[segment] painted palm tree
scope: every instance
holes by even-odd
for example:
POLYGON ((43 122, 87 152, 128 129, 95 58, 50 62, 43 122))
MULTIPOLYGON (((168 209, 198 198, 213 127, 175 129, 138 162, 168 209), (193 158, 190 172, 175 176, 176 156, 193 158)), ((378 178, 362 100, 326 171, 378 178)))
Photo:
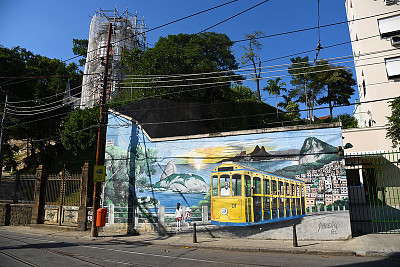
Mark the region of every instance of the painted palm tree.
POLYGON ((270 95, 275 95, 276 103, 277 117, 278 115, 278 108, 277 97, 282 91, 285 92, 287 91, 285 87, 286 85, 286 83, 282 81, 282 79, 278 77, 278 78, 268 80, 267 83, 268 85, 263 88, 263 91, 267 91, 269 94, 270 95))

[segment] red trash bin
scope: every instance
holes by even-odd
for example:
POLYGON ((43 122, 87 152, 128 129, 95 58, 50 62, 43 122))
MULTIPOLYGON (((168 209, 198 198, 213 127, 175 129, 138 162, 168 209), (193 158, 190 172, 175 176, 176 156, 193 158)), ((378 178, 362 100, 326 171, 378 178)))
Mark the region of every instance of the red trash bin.
POLYGON ((99 227, 104 227, 106 223, 107 209, 105 208, 101 208, 97 210, 96 226, 99 227))

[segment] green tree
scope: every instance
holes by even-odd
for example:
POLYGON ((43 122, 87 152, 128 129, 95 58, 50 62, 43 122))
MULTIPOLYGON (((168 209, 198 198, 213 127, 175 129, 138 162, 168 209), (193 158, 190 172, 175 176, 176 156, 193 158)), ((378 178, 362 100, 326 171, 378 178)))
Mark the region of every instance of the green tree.
POLYGON ((312 71, 314 71, 313 67, 309 60, 308 56, 303 58, 301 57, 291 58, 292 65, 287 69, 291 76, 290 84, 296 87, 292 89, 291 88, 290 93, 292 96, 297 98, 296 102, 304 103, 308 110, 308 117, 311 119, 313 116, 312 112, 315 102, 315 98, 317 93, 313 85, 313 75, 312 71))
POLYGON ((353 78, 353 74, 350 70, 346 70, 345 67, 339 65, 335 66, 329 63, 328 61, 323 60, 318 62, 319 65, 322 65, 325 71, 315 75, 315 79, 317 83, 319 83, 321 88, 324 88, 324 95, 317 100, 317 104, 328 104, 330 112, 330 115, 333 119, 333 109, 335 105, 350 105, 349 99, 353 95, 355 91, 353 87, 356 83, 355 79, 353 78))
POLYGON ((241 84, 234 84, 232 87, 232 100, 236 102, 249 101, 257 101, 257 96, 255 92, 251 90, 251 88, 247 86, 245 86, 241 84))
POLYGON ((389 127, 386 134, 386 137, 391 139, 392 141, 392 147, 395 148, 400 144, 400 97, 397 97, 397 98, 390 102, 391 112, 392 110, 391 116, 387 117, 388 121, 387 126, 389 127))
POLYGON ((65 149, 72 151, 76 155, 82 152, 87 150, 91 151, 93 155, 95 155, 97 140, 99 112, 99 107, 93 107, 95 108, 78 109, 71 113, 69 115, 65 120, 62 125, 61 136, 61 141, 65 149))
POLYGON ((161 37, 153 48, 148 48, 145 52, 137 49, 124 55, 124 63, 129 71, 136 76, 132 79, 126 80, 124 83, 125 87, 130 86, 135 87, 134 91, 120 93, 120 99, 130 97, 136 98, 150 96, 156 96, 177 101, 196 102, 212 102, 225 101, 231 97, 231 92, 230 88, 232 80, 241 78, 232 72, 233 69, 237 69, 238 65, 232 52, 232 47, 233 43, 227 35, 211 32, 197 34, 186 34, 170 35, 167 37, 161 37))
POLYGON ((74 54, 75 55, 83 57, 84 58, 79 59, 79 64, 80 66, 84 66, 86 61, 88 45, 88 40, 86 39, 73 39, 73 46, 72 50, 74 54))
POLYGON ((286 83, 282 81, 282 79, 278 77, 278 78, 273 79, 269 79, 267 82, 268 85, 263 88, 263 91, 267 91, 269 94, 270 95, 275 95, 276 105, 277 117, 278 115, 278 105, 277 96, 280 95, 281 91, 287 92, 285 91, 287 91, 285 87, 286 85, 286 83))
POLYGON ((261 102, 260 80, 261 76, 261 59, 259 55, 262 46, 261 43, 259 43, 257 39, 261 36, 265 36, 265 33, 264 33, 260 31, 255 31, 251 34, 246 34, 245 36, 248 40, 248 46, 242 46, 242 47, 245 51, 241 59, 242 63, 242 64, 246 64, 250 62, 252 63, 254 73, 250 75, 256 83, 257 89, 257 97, 259 102, 261 102))
POLYGON ((354 79, 351 71, 347 70, 343 66, 330 64, 328 60, 319 60, 313 63, 308 62, 308 57, 297 57, 291 59, 292 64, 288 71, 291 75, 291 84, 295 86, 290 92, 292 96, 296 97, 298 102, 304 103, 309 110, 309 115, 312 120, 313 116, 313 110, 316 105, 328 104, 330 111, 331 117, 333 117, 333 109, 335 105, 343 105, 350 104, 349 100, 354 91, 353 86, 357 83, 354 79))
MULTIPOLYGON (((2 86, 2 90, 7 90, 10 94, 10 100, 8 113, 9 117, 7 132, 8 136, 13 139, 25 139, 30 141, 31 153, 31 158, 26 160, 34 165, 47 163, 45 161, 50 160, 55 157, 49 157, 50 149, 44 152, 46 146, 49 146, 52 138, 60 133, 60 123, 64 114, 70 111, 71 107, 65 104, 65 90, 69 80, 78 82, 82 80, 79 74, 78 66, 74 63, 67 65, 63 62, 57 59, 51 59, 44 56, 34 54, 24 48, 16 47, 10 49, 0 46, 0 76, 17 77, 4 80, 2 86), (37 151, 43 151, 41 155, 37 155, 37 151), (35 139, 40 139, 40 142, 34 142, 35 139), (34 76, 35 78, 26 79, 29 77, 34 76)), ((1 95, 0 102, 4 104, 4 99, 1 95)))
POLYGON ((292 102, 292 97, 289 95, 282 95, 282 99, 283 97, 284 101, 277 104, 278 107, 284 108, 287 112, 286 111, 286 116, 291 120, 299 119, 300 115, 299 106, 299 104, 293 101, 292 102))

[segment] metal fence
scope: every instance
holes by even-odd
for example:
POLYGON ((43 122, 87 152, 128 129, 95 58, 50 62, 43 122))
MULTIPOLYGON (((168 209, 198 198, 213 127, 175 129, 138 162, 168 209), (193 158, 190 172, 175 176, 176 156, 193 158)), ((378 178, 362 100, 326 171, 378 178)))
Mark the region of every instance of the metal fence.
POLYGON ((28 204, 33 203, 36 178, 35 174, 28 174, 24 175, 6 175, 2 177, 0 192, 1 200, 5 202, 22 203, 26 203, 28 204))
POLYGON ((369 233, 400 233, 400 152, 394 150, 393 152, 371 153, 361 153, 346 155, 346 173, 348 184, 349 204, 350 218, 353 235, 369 233))
MULTIPOLYGON (((132 217, 135 221, 135 225, 142 224, 150 224, 155 223, 163 225, 171 226, 176 223, 175 211, 176 207, 169 207, 159 206, 155 208, 140 207, 136 207, 135 217, 128 213, 131 212, 133 213, 133 209, 131 210, 127 207, 118 207, 113 205, 109 205, 104 207, 107 208, 107 224, 111 225, 114 224, 124 224, 128 223, 128 217, 132 217)), ((191 211, 191 222, 197 222, 208 223, 210 219, 210 213, 208 207, 203 206, 201 210, 197 210, 191 211)), ((184 217, 186 217, 186 213, 185 211, 184 217)))
POLYGON ((79 206, 80 204, 80 192, 81 178, 81 174, 70 174, 65 170, 65 174, 49 175, 48 177, 46 191, 46 197, 45 199, 46 205, 56 205, 79 206))

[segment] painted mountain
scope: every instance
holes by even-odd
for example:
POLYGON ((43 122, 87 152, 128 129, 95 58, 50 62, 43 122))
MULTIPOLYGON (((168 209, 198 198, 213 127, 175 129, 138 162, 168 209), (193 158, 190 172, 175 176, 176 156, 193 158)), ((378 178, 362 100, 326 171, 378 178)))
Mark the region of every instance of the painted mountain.
POLYGON ((157 190, 167 190, 184 193, 205 193, 209 191, 209 187, 206 183, 203 178, 195 174, 173 174, 159 181, 153 185, 153 189, 157 190))
POLYGON ((242 152, 233 157, 222 160, 219 162, 230 161, 236 162, 243 161, 257 161, 280 160, 298 160, 298 158, 300 151, 297 149, 292 149, 280 151, 272 151, 268 152, 266 151, 264 146, 259 147, 257 144, 256 146, 252 152, 248 153, 245 152, 247 151, 240 151, 242 152))
POLYGON ((300 174, 307 173, 307 171, 321 168, 325 165, 333 161, 340 161, 341 157, 338 156, 337 152, 337 148, 333 146, 314 137, 310 137, 305 140, 301 149, 300 150, 300 158, 299 165, 295 165, 289 166, 275 172, 275 174, 291 178, 295 178, 295 175, 300 174))

